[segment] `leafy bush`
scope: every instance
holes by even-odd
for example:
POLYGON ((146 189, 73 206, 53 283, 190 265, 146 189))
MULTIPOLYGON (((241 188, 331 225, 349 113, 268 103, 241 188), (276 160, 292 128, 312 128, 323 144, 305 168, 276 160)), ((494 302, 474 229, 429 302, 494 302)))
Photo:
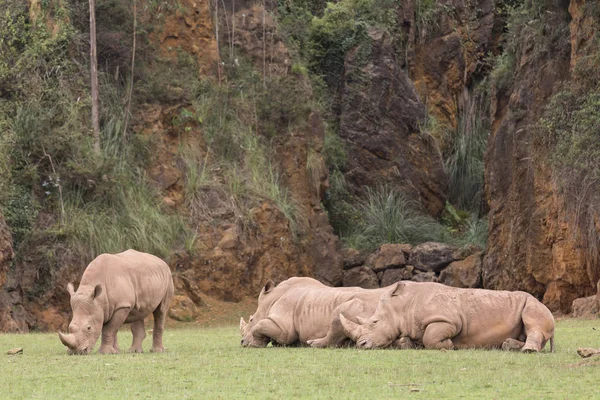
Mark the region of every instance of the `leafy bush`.
POLYGON ((394 30, 396 26, 395 2, 391 0, 348 0, 336 3, 328 3, 323 16, 319 18, 314 18, 310 27, 307 55, 309 59, 309 65, 312 72, 322 77, 330 88, 336 88, 344 65, 345 54, 367 38, 367 31, 370 26, 377 26, 388 31, 394 30))
POLYGON ((14 248, 18 250, 20 244, 32 230, 39 210, 39 206, 29 190, 21 186, 13 186, 7 200, 5 205, 2 209, 3 214, 12 234, 14 248))

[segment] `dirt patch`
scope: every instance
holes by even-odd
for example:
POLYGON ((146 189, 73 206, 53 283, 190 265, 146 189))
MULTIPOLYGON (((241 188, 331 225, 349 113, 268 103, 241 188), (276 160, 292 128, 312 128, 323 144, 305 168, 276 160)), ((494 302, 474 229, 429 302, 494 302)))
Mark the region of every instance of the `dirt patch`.
MULTIPOLYGON (((255 312, 257 307, 257 298, 246 297, 239 302, 227 302, 204 296, 202 296, 203 304, 198 307, 198 312, 194 321, 188 322, 183 322, 168 318, 166 324, 170 328, 198 327, 238 325, 241 317, 248 320, 248 316, 255 312)), ((153 323, 146 321, 146 327, 151 329, 153 323)))

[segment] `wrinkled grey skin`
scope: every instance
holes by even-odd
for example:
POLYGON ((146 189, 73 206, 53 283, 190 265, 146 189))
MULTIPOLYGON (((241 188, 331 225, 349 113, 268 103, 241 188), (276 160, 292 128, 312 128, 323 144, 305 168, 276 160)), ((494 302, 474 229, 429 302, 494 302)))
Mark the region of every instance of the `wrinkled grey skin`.
POLYGON ((339 318, 346 334, 356 342, 357 347, 368 349, 386 347, 400 339, 407 345, 421 345, 427 349, 502 348, 506 350, 520 350, 524 352, 540 352, 549 340, 552 352, 555 322, 551 312, 540 302, 528 293, 522 292, 498 291, 479 289, 462 289, 450 287, 436 283, 402 282, 395 283, 381 298, 373 315, 369 319, 359 318, 357 324, 343 315, 339 318))
POLYGON ((73 313, 68 335, 59 331, 59 338, 68 349, 68 354, 89 354, 100 336, 102 337, 99 353, 116 353, 120 351, 117 340, 117 331, 125 323, 131 323, 133 342, 129 352, 142 352, 142 342, 146 335, 143 319, 152 312, 154 316, 153 343, 152 351, 160 352, 164 350, 162 339, 165 319, 174 290, 170 269, 164 261, 152 255, 131 250, 116 254, 102 254, 92 261, 85 270, 77 292, 71 282, 66 287, 71 297, 70 301, 73 313))
POLYGON ((350 342, 341 325, 339 318, 342 312, 353 318, 360 315, 367 317, 374 312, 378 299, 388 289, 364 289, 356 287, 335 288, 329 287, 312 278, 303 278, 293 277, 276 286, 272 281, 267 282, 259 296, 257 311, 251 316, 248 324, 242 317, 240 321, 240 330, 242 337, 241 345, 251 347, 264 347, 271 343, 283 345, 309 345, 314 347, 340 346, 350 342))
MULTIPOLYGON (((242 338, 241 345, 245 347, 265 347, 274 339, 264 336, 253 337, 254 330, 258 323, 266 319, 274 304, 278 301, 289 291, 294 291, 298 289, 302 290, 306 287, 312 285, 321 287, 323 285, 314 279, 305 277, 292 277, 282 282, 276 286, 272 280, 268 280, 258 296, 258 304, 256 312, 249 316, 249 320, 247 323, 242 317, 240 320, 240 331, 242 338)), ((290 345, 294 343, 285 343, 290 345)))

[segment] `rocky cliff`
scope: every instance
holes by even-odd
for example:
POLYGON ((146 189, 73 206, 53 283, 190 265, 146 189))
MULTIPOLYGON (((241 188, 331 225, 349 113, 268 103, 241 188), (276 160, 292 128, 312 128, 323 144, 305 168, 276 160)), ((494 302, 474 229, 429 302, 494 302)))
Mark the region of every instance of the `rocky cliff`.
MULTIPOLYGON (((535 134, 554 96, 566 85, 581 86, 593 78, 599 16, 591 1, 529 1, 519 4, 491 0, 434 2, 425 8, 419 0, 404 0, 395 7, 396 30, 368 27, 364 40, 344 53, 339 81, 333 92, 334 114, 325 116, 310 107, 297 107, 290 117, 290 105, 303 106, 315 100, 313 83, 295 63, 295 50, 287 45, 279 29, 277 8, 247 1, 199 2, 183 1, 180 6, 142 17, 142 22, 155 24, 148 45, 166 65, 186 57, 193 57, 201 83, 238 95, 227 107, 242 109, 250 118, 241 120, 273 151, 268 157, 299 218, 293 219, 269 196, 245 196, 243 205, 231 195, 231 182, 238 184, 216 159, 207 115, 201 114, 202 102, 192 101, 186 93, 203 89, 180 83, 166 85, 162 99, 136 105, 132 133, 153 143, 153 153, 145 172, 162 199, 160 206, 167 214, 183 216, 194 237, 171 251, 168 257, 182 304, 201 305, 204 295, 231 302, 255 296, 268 278, 278 281, 297 275, 314 276, 330 285, 380 286, 397 279, 438 280, 457 286, 529 291, 555 311, 569 312, 573 299, 593 294, 600 275, 598 250, 593 247, 600 223, 593 208, 588 215, 592 222, 582 227, 569 204, 569 197, 557 180, 556 165, 551 162, 549 146, 535 134), (491 121, 485 163, 485 198, 481 213, 489 212, 489 237, 486 252, 469 256, 445 249, 443 267, 418 267, 420 258, 430 257, 422 247, 381 247, 369 256, 342 248, 322 204, 329 186, 324 147, 327 124, 335 125, 346 147, 348 162, 343 172, 354 194, 384 182, 409 194, 431 215, 440 216, 448 198, 448 180, 442 163, 450 138, 431 135, 426 126, 433 117, 444 131, 457 129, 468 98, 487 103, 480 109, 491 113, 473 117, 491 121), (189 203, 188 152, 211 172, 210 180, 194 193, 197 203, 189 203), (242 102, 255 84, 264 89, 263 104, 242 102), (246 80, 236 78, 251 69, 246 80), (592 233, 583 240, 582 228, 592 233)), ((10 233, 0 219, 0 331, 64 328, 70 310, 64 288, 68 281, 77 281, 86 263, 58 238, 42 235, 36 251, 25 252, 14 260, 10 233)), ((56 225, 59 216, 48 208, 38 214, 34 225, 41 233, 56 225)), ((148 64, 140 75, 177 73, 148 64)), ((241 149, 248 143, 232 142, 241 149)))
POLYGON ((517 36, 509 38, 512 43, 515 60, 512 85, 497 87, 493 101, 493 128, 489 139, 486 166, 486 194, 490 209, 490 237, 483 270, 483 283, 485 287, 497 289, 525 290, 541 298, 553 310, 569 312, 573 299, 593 293, 599 276, 597 261, 590 263, 585 253, 598 250, 583 247, 572 215, 565 203, 570 201, 557 187, 548 149, 535 140, 534 129, 551 96, 560 90, 560 82, 567 80, 576 85, 575 70, 579 61, 593 50, 585 44, 591 39, 590 26, 597 22, 590 15, 584 16, 585 2, 573 1, 569 2, 550 2, 544 7, 535 4, 523 6, 529 22, 514 22, 513 27, 522 24, 520 31, 512 32, 517 36), (544 37, 539 37, 535 27, 544 29, 544 37))

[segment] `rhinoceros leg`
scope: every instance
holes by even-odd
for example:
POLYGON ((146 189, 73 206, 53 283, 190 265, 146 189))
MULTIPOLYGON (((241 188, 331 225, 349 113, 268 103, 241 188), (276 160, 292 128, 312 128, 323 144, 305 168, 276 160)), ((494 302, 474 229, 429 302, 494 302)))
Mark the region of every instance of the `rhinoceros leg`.
POLYGON ((131 348, 130 347, 129 352, 139 353, 143 353, 142 343, 146 335, 144 321, 145 320, 141 319, 132 323, 131 324, 131 331, 133 336, 133 340, 131 348))
POLYGON ((394 341, 390 347, 404 350, 417 348, 417 344, 411 340, 411 338, 407 336, 403 336, 394 341))
POLYGON ((537 352, 541 351, 544 346, 546 342, 543 334, 539 331, 532 331, 527 333, 527 339, 524 346, 521 350, 523 352, 530 353, 537 352))
POLYGON ((340 318, 340 314, 344 314, 347 317, 359 316, 368 317, 371 315, 365 315, 365 305, 363 301, 358 299, 354 299, 347 302, 343 303, 336 307, 332 313, 333 317, 331 324, 326 336, 318 339, 308 340, 306 343, 312 347, 321 348, 330 346, 334 347, 338 347, 342 345, 347 341, 348 337, 344 331, 340 318))
POLYGON ((154 319, 154 326, 152 335, 153 339, 153 345, 151 351, 154 352, 161 352, 165 351, 163 344, 162 339, 164 328, 165 321, 168 310, 168 302, 166 307, 163 301, 153 313, 154 319))
POLYGON ((526 352, 538 352, 542 350, 549 339, 553 338, 555 325, 553 316, 549 310, 541 303, 535 299, 533 298, 527 300, 527 302, 522 312, 522 319, 525 333, 527 336, 526 342, 521 351, 526 352))
POLYGON ((251 347, 266 347, 271 340, 273 340, 281 344, 290 344, 296 341, 288 341, 284 340, 283 333, 281 329, 275 322, 270 319, 263 319, 253 328, 252 333, 252 342, 248 344, 251 347))
POLYGON ((118 343, 118 336, 116 333, 114 337, 113 347, 118 354, 120 351, 120 349, 118 343))
POLYGON ((122 308, 115 311, 112 317, 108 322, 103 325, 102 332, 101 345, 99 349, 99 353, 104 354, 115 354, 119 352, 117 342, 116 338, 118 330, 123 324, 129 314, 130 308, 122 308), (117 346, 115 349, 115 344, 117 344, 117 346))
POLYGON ((450 323, 442 322, 435 322, 427 325, 423 337, 423 344, 426 349, 441 349, 452 350, 454 349, 454 345, 450 338, 454 337, 456 334, 456 327, 450 323))
POLYGON ((517 340, 518 339, 508 338, 503 342, 502 346, 502 350, 507 351, 518 351, 522 349, 525 344, 525 342, 517 340))

